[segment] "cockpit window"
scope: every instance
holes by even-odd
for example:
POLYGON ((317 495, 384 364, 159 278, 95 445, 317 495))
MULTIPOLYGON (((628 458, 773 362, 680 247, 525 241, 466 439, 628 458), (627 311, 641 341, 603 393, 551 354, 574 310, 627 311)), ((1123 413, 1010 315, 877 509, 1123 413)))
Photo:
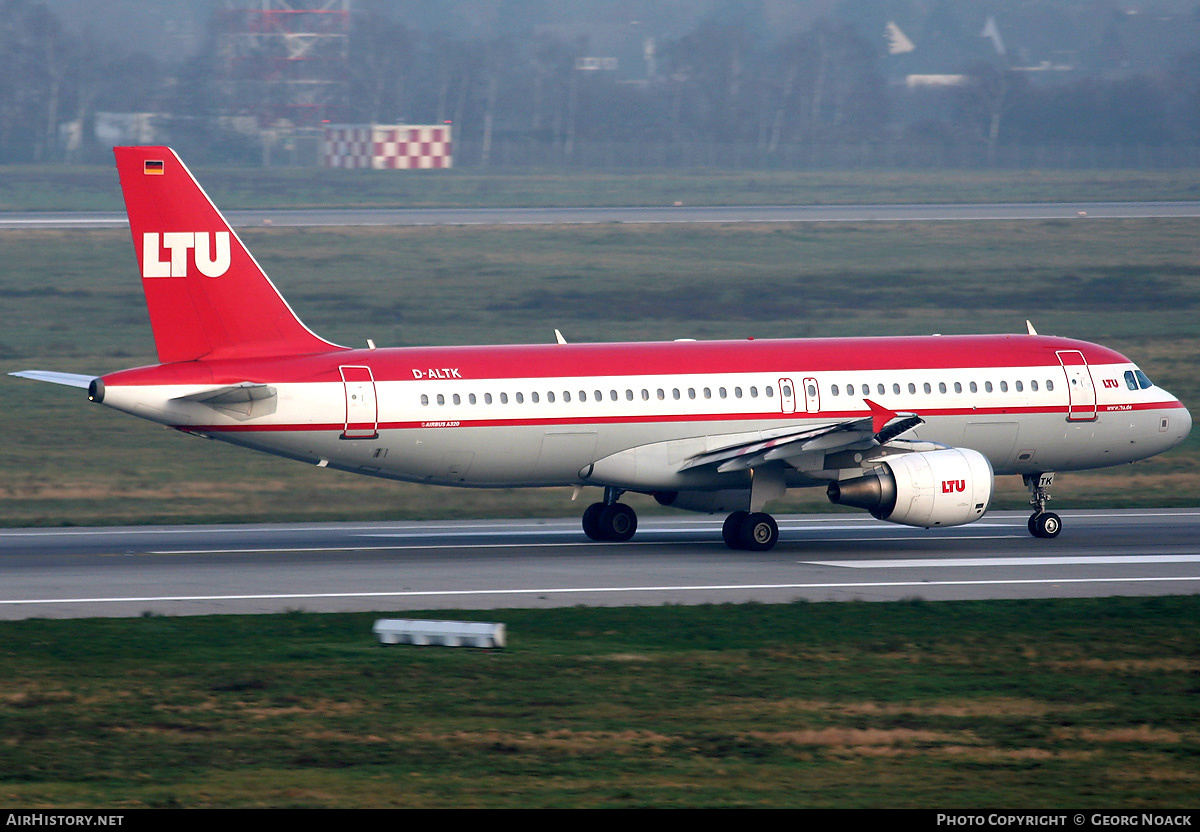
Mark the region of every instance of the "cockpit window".
POLYGON ((1142 370, 1139 369, 1134 371, 1141 389, 1147 389, 1151 387, 1152 383, 1142 370))
POLYGON ((1133 371, 1128 369, 1124 374, 1124 379, 1128 389, 1132 391, 1138 390, 1138 383, 1133 371))

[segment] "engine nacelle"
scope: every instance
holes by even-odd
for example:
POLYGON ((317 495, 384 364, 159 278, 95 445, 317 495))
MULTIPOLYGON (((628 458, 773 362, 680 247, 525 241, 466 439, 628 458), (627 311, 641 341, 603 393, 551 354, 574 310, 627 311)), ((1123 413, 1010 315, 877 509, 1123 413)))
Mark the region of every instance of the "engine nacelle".
POLYGON ((911 526, 926 527, 963 525, 979 519, 986 512, 993 493, 994 478, 991 466, 986 457, 971 449, 948 448, 940 450, 892 456, 878 468, 861 477, 829 484, 827 494, 831 502, 865 509, 878 519, 911 526))
POLYGON ((656 501, 661 505, 684 510, 705 513, 729 513, 748 508, 750 501, 750 494, 748 489, 729 489, 717 491, 658 491, 653 494, 656 501))

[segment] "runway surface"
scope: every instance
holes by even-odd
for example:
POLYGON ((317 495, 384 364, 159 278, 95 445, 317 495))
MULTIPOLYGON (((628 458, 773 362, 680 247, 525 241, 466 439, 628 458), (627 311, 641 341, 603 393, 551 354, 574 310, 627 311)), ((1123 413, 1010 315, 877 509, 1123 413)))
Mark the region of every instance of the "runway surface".
MULTIPOLYGON (((1096 202, 1040 203, 764 206, 553 208, 496 208, 233 210, 224 212, 231 224, 240 227, 284 226, 301 227, 611 223, 766 223, 880 221, 935 221, 1191 217, 1200 216, 1200 201, 1171 202, 1096 202)), ((125 227, 128 223, 124 212, 0 212, 0 230, 125 227)))
POLYGON ((0 618, 266 613, 288 611, 386 611, 744 602, 925 600, 1180 594, 1200 592, 1200 509, 1062 512, 1065 532, 1053 541, 1036 540, 1027 533, 1025 512, 996 512, 969 526, 937 530, 910 529, 848 514, 780 516, 781 543, 769 553, 733 552, 720 541, 721 518, 691 516, 644 518, 633 542, 597 545, 584 538, 577 520, 458 521, 0 530, 0 618))

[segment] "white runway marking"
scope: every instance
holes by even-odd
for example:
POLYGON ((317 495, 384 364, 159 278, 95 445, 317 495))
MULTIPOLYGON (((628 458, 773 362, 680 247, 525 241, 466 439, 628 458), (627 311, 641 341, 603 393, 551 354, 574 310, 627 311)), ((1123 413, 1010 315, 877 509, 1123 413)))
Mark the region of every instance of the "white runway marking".
POLYGON ((704 585, 604 587, 570 587, 514 589, 440 590, 421 591, 245 594, 229 595, 105 597, 0 600, 0 605, 133 603, 164 602, 201 602, 255 600, 295 600, 316 599, 445 597, 585 594, 598 593, 695 592, 745 590, 803 590, 858 589, 951 586, 1119 583, 1152 582, 1200 582, 1200 576, 1133 578, 1127 577, 936 581, 852 582, 789 584, 704 585))
POLYGON ((804 564, 858 569, 886 568, 970 567, 1021 566, 1116 564, 1187 563, 1200 562, 1200 553, 1176 555, 1081 556, 1061 557, 1024 557, 908 559, 838 561, 800 561, 804 564))

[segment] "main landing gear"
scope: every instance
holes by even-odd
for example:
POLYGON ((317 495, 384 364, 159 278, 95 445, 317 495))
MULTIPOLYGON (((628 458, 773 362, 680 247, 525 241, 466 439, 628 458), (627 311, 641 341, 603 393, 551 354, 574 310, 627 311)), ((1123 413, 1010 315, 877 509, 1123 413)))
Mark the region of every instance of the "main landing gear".
POLYGON ((1035 537, 1046 539, 1051 539, 1058 536, 1062 528, 1061 518, 1055 513, 1046 511, 1046 504, 1051 498, 1049 490, 1053 483, 1054 473, 1042 473, 1044 474, 1023 475, 1023 479, 1030 492, 1030 504, 1033 508, 1033 513, 1028 522, 1029 532, 1035 537))
POLYGON ((624 490, 609 486, 605 488, 604 502, 593 503, 584 512, 582 522, 584 532, 592 540, 602 542, 624 542, 632 538, 637 529, 637 517, 635 511, 627 505, 617 502, 624 490))
MULTIPOLYGON (((624 490, 609 486, 605 488, 604 501, 591 504, 584 512, 582 522, 584 532, 592 540, 600 542, 624 542, 632 538, 637 528, 637 516, 632 508, 618 501, 624 490)), ((767 551, 774 547, 780 537, 777 523, 771 515, 761 512, 735 511, 725 521, 722 532, 726 544, 732 549, 752 551, 767 551)))
POLYGON ((776 522, 770 514, 759 512, 735 511, 729 515, 724 523, 722 531, 724 540, 730 548, 751 551, 767 551, 774 547, 779 538, 779 530, 776 522))

